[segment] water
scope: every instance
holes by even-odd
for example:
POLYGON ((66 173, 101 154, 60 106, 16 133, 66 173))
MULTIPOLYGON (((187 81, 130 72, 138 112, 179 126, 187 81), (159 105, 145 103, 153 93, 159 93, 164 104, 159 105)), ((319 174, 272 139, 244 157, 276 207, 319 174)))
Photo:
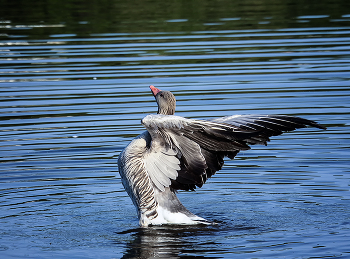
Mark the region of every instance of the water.
POLYGON ((150 258, 154 257, 177 258, 322 258, 349 256, 350 200, 349 190, 350 50, 350 11, 345 1, 320 1, 307 5, 282 1, 247 1, 243 4, 227 1, 175 1, 166 5, 157 0, 140 6, 133 2, 112 1, 81 3, 72 1, 14 5, 13 1, 1 1, 0 84, 1 91, 0 152, 0 258, 150 258), (145 115, 156 112, 156 105, 148 87, 150 83, 177 96, 177 115, 193 118, 205 119, 234 114, 289 114, 315 120, 328 127, 327 131, 316 129, 304 129, 273 138, 267 147, 259 146, 240 154, 196 192, 180 192, 179 196, 185 206, 198 215, 218 223, 212 226, 138 228, 136 212, 121 184, 116 163, 119 152, 136 136, 144 130, 140 122, 145 115))

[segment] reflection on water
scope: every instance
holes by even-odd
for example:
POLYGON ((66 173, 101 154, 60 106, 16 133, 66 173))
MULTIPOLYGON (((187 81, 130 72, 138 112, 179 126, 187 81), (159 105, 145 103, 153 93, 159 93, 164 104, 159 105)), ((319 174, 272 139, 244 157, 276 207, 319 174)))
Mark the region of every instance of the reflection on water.
POLYGON ((4 257, 137 258, 167 257, 230 258, 234 256, 279 258, 283 257, 322 258, 349 254, 349 148, 350 12, 342 1, 318 1, 317 5, 282 1, 251 0, 244 3, 232 1, 177 1, 170 3, 155 0, 136 9, 138 3, 131 1, 115 1, 79 3, 68 1, 64 4, 53 0, 46 3, 14 5, 13 1, 1 1, 0 6, 0 154, 0 257, 4 257), (150 84, 173 92, 177 98, 177 115, 193 118, 205 119, 235 114, 261 113, 297 115, 323 123, 329 130, 303 129, 274 138, 267 147, 259 146, 240 154, 196 192, 180 192, 179 197, 192 212, 220 224, 192 227, 166 226, 149 229, 138 229, 136 211, 121 184, 116 164, 117 155, 130 140, 144 130, 139 121, 147 114, 156 112, 156 104, 148 88, 150 84))
POLYGON ((240 226, 234 227, 224 224, 218 224, 211 226, 166 226, 141 229, 141 228, 124 232, 118 233, 120 235, 131 233, 132 241, 127 244, 127 248, 123 258, 154 258, 158 257, 175 258, 182 258, 191 257, 191 254, 197 254, 196 258, 206 258, 205 254, 214 254, 209 258, 222 258, 218 255, 227 253, 229 249, 221 246, 217 240, 220 235, 230 232, 236 232, 236 233, 245 231, 252 232, 256 229, 252 227, 242 227, 240 226), (199 243, 192 237, 195 237, 203 240, 199 243), (212 237, 208 241, 208 236, 212 237))
MULTIPOLYGON (((158 227, 146 229, 136 229, 132 235, 133 241, 129 243, 128 242, 126 252, 122 258, 153 258, 157 257, 178 258, 178 254, 185 254, 189 250, 195 251, 196 249, 194 242, 186 241, 186 237, 194 235, 199 237, 206 232, 212 232, 209 230, 203 229, 203 227, 184 227, 178 226, 176 227, 158 227)), ((216 242, 207 242, 206 252, 218 252, 216 242)), ((196 253, 203 253, 203 251, 198 251, 198 247, 196 253)), ((197 258, 206 258, 203 256, 197 256, 197 258)), ((117 233, 121 235, 125 233, 117 233)))

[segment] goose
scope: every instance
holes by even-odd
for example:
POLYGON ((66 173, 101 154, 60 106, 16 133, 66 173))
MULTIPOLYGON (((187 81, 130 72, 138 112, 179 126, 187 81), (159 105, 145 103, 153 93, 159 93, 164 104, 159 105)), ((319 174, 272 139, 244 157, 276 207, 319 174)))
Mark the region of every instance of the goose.
POLYGON ((279 135, 285 132, 309 126, 321 129, 327 128, 313 121, 298 117, 282 115, 235 115, 209 120, 190 119, 174 115, 176 104, 176 99, 170 91, 163 91, 151 85, 150 88, 158 106, 158 113, 148 115, 141 120, 142 125, 146 128, 144 132, 132 140, 119 155, 118 162, 119 171, 123 186, 135 205, 141 227, 147 227, 155 225, 172 224, 212 224, 211 222, 190 212, 180 201, 176 195, 178 189, 187 191, 202 187, 205 182, 224 166, 224 157, 232 159, 242 150, 249 150, 251 145, 258 144, 267 145, 270 137, 279 135))

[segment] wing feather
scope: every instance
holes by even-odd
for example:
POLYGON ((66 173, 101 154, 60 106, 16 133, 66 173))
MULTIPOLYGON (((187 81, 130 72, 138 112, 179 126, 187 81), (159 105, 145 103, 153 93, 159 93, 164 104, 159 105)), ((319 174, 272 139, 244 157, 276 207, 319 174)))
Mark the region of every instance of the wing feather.
POLYGON ((201 187, 206 181, 210 177, 217 171, 221 169, 224 163, 223 159, 226 156, 232 159, 236 156, 239 151, 251 149, 249 145, 258 144, 266 145, 269 140, 269 137, 279 135, 286 131, 290 131, 299 128, 310 126, 324 129, 326 128, 313 121, 297 117, 280 115, 248 115, 230 116, 208 121, 202 120, 187 119, 182 117, 171 115, 148 115, 142 121, 152 138, 150 150, 145 163, 146 169, 152 181, 157 188, 162 191, 166 187, 170 186, 175 189, 193 190, 197 187, 201 187))
POLYGON ((160 191, 164 191, 165 190, 164 187, 167 186, 167 185, 169 178, 165 176, 161 170, 156 165, 156 159, 158 159, 158 156, 154 155, 151 157, 149 156, 144 159, 144 165, 148 174, 150 178, 154 184, 160 191))

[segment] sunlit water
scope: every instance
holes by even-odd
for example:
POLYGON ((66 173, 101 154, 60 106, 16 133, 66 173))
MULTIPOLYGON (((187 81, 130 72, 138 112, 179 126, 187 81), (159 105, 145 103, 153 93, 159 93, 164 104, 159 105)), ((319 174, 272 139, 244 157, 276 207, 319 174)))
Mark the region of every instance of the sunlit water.
MULTIPOLYGON (((349 134, 350 108, 350 24, 344 25, 349 19, 350 15, 343 15, 341 26, 326 15, 296 17, 294 23, 308 23, 316 19, 329 19, 329 27, 315 27, 268 29, 220 29, 224 25, 241 19, 224 17, 216 22, 207 24, 208 30, 163 32, 92 33, 85 37, 63 33, 65 24, 47 24, 40 27, 60 28, 63 32, 43 38, 26 38, 26 31, 38 29, 30 24, 14 24, 5 20, 0 24, 4 32, 0 44, 1 131, 0 198, 0 258, 31 258, 150 258, 154 257, 177 258, 232 258, 239 255, 245 258, 321 258, 350 256, 349 134), (233 161, 227 160, 225 167, 196 192, 180 192, 179 196, 185 206, 198 215, 218 223, 212 226, 138 228, 137 215, 131 201, 123 189, 116 164, 118 154, 129 141, 144 130, 140 122, 145 115, 156 112, 156 103, 148 88, 150 84, 173 92, 177 98, 177 115, 193 118, 205 119, 235 114, 282 114, 302 116, 327 126, 328 130, 304 129, 273 138, 268 146, 256 146, 251 150, 240 153, 233 161)), ((186 18, 167 22, 187 24, 186 18)))

